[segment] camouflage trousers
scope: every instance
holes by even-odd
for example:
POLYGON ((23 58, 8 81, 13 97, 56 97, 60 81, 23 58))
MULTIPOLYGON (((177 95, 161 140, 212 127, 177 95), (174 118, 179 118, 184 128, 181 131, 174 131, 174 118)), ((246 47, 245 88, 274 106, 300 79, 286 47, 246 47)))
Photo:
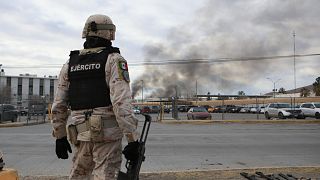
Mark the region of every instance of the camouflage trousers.
POLYGON ((117 175, 121 167, 122 156, 121 151, 122 153, 122 148, 121 139, 114 142, 110 142, 96 143, 84 141, 80 141, 80 143, 77 147, 77 149, 73 158, 73 165, 69 179, 74 180, 116 180, 117 175))

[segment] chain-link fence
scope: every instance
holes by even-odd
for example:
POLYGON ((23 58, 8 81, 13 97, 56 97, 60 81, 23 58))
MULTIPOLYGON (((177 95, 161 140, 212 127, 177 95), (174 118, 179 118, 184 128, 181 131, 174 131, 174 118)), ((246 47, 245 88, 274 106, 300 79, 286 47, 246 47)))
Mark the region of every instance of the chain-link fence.
MULTIPOLYGON (((267 106, 272 103, 277 104, 284 104, 286 107, 285 111, 300 110, 300 104, 308 102, 320 102, 320 97, 278 97, 278 98, 267 96, 211 96, 214 98, 207 98, 205 94, 204 96, 199 95, 199 97, 192 99, 184 99, 172 98, 169 100, 151 101, 147 101, 143 103, 135 103, 135 109, 140 110, 135 113, 148 113, 153 115, 154 119, 160 120, 183 120, 202 119, 225 120, 259 120, 270 119, 265 114, 267 106), (196 111, 201 111, 193 113, 197 114, 208 112, 208 116, 192 115, 192 108, 196 111), (202 110, 206 112, 201 113, 202 110)), ((289 119, 298 118, 307 118, 302 116, 296 117, 290 115, 289 119)), ((315 117, 306 117, 309 118, 317 118, 315 117)), ((277 118, 283 118, 282 116, 277 118)))

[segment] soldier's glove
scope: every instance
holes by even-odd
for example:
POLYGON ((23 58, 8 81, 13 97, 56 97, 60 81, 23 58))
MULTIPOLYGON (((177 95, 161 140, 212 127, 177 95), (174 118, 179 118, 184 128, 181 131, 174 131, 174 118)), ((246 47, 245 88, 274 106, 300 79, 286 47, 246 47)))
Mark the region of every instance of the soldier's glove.
POLYGON ((129 144, 126 146, 122 152, 127 160, 134 161, 138 159, 139 155, 139 147, 140 143, 138 141, 134 141, 134 142, 127 143, 129 144))
POLYGON ((70 154, 71 152, 72 154, 72 150, 70 145, 67 139, 67 137, 64 137, 60 139, 56 139, 56 154, 58 158, 63 159, 68 159, 68 150, 70 154))

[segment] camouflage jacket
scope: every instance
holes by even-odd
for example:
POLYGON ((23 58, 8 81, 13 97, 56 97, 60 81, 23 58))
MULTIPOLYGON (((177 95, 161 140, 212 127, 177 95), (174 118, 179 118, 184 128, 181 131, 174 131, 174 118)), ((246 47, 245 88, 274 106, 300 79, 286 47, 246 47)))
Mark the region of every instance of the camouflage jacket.
MULTIPOLYGON (((128 71, 126 60, 118 53, 113 53, 108 56, 107 63, 105 67, 105 78, 110 90, 110 98, 113 106, 93 108, 93 115, 100 115, 105 118, 111 119, 114 118, 120 126, 111 128, 104 129, 104 136, 107 141, 112 141, 120 139, 125 135, 127 138, 128 142, 134 141, 138 139, 137 127, 138 121, 133 112, 131 102, 131 92, 129 84, 129 73, 123 71, 128 71)), ((78 124, 84 122, 85 120, 84 110, 75 110, 68 114, 68 87, 69 89, 68 70, 69 65, 67 61, 63 66, 59 74, 58 85, 54 101, 52 107, 52 114, 53 136, 59 139, 67 135, 66 128, 67 123, 78 124)), ((102 50, 103 48, 98 48, 86 49, 80 50, 80 54, 94 53, 102 50)), ((78 135, 78 140, 89 141, 90 137, 87 131, 78 135)))

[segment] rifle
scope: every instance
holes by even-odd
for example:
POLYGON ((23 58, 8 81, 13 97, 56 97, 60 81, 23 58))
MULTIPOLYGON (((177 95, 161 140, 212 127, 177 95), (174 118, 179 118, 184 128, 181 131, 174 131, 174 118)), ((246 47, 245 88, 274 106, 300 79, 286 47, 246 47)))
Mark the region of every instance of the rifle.
POLYGON ((241 172, 240 175, 241 175, 245 178, 249 180, 257 180, 256 176, 254 175, 249 175, 249 174, 245 172, 241 172))
POLYGON ((145 116, 145 120, 140 138, 139 143, 139 157, 137 160, 133 161, 127 160, 125 166, 127 170, 127 172, 125 173, 121 171, 119 171, 118 178, 118 180, 139 180, 139 176, 140 170, 142 163, 145 159, 145 145, 147 138, 151 122, 151 116, 147 114, 141 114, 145 116))
POLYGON ((269 180, 281 180, 273 174, 269 175, 265 175, 264 173, 260 172, 254 172, 261 178, 263 178, 269 180))

